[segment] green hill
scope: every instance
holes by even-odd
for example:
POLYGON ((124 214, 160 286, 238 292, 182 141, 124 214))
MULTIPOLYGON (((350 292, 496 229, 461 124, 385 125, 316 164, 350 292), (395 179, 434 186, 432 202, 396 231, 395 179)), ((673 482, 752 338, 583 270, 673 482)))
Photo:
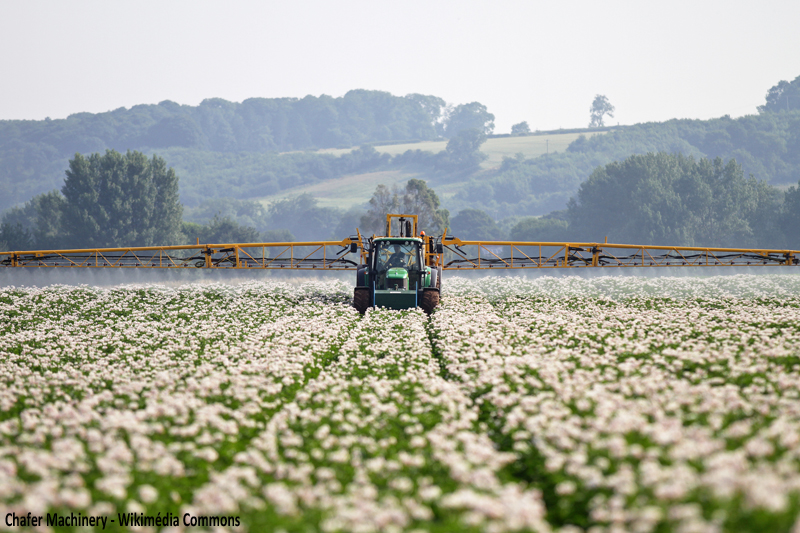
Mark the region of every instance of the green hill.
POLYGON ((613 128, 600 134, 595 130, 556 131, 517 137, 492 135, 479 149, 487 156, 479 165, 463 165, 448 151, 446 138, 456 138, 459 131, 483 130, 489 134, 494 117, 478 103, 464 104, 449 112, 441 98, 421 95, 394 96, 380 91, 351 91, 339 99, 326 96, 282 99, 249 99, 240 104, 212 98, 195 107, 166 102, 97 114, 82 113, 54 121, 0 121, 0 209, 21 204, 37 194, 62 187, 67 160, 77 153, 133 149, 162 156, 180 177, 180 197, 188 211, 213 217, 216 205, 256 200, 263 206, 300 195, 328 210, 330 221, 349 209, 365 205, 378 184, 399 184, 413 177, 426 180, 442 199, 444 207, 455 213, 465 208, 482 209, 496 219, 544 214, 562 209, 596 168, 632 155, 658 152, 737 161, 745 173, 782 189, 800 180, 800 96, 789 110, 772 102, 787 90, 800 90, 800 78, 773 86, 758 113, 734 119, 727 116, 710 120, 676 120, 613 128))
MULTIPOLYGON (((551 153, 563 151, 574 141, 582 135, 589 137, 603 132, 591 131, 586 133, 540 134, 521 136, 506 136, 489 138, 483 145, 480 150, 489 157, 480 166, 485 169, 500 166, 504 157, 514 157, 518 154, 522 154, 524 158, 532 158, 551 153)), ((409 150, 420 150, 438 153, 445 149, 447 144, 446 140, 410 143, 375 145, 376 151, 394 156, 399 155, 409 150)), ((347 149, 323 149, 318 152, 338 155, 349 152, 352 148, 347 149)))
MULTIPOLYGON (((199 106, 180 105, 168 100, 155 105, 140 105, 102 113, 77 113, 58 120, 0 120, 0 210, 29 200, 32 196, 61 187, 68 160, 78 153, 86 154, 114 149, 123 153, 129 150, 176 153, 184 167, 198 169, 204 179, 200 161, 220 158, 218 154, 245 154, 239 159, 247 166, 254 161, 253 154, 274 154, 285 151, 358 146, 363 144, 409 139, 435 140, 451 125, 441 116, 446 103, 439 97, 415 94, 398 97, 382 91, 352 90, 337 99, 326 95, 298 98, 252 98, 239 103, 216 98, 205 99, 199 106), (196 154, 197 161, 187 161, 187 153, 196 154)), ((276 178, 261 186, 261 190, 288 185, 295 186, 286 178, 295 174, 316 175, 301 164, 295 169, 288 169, 285 161, 272 159, 261 171, 276 178)), ((214 185, 195 197, 183 198, 189 204, 196 204, 205 194, 216 194, 214 185)), ((182 173, 183 183, 198 177, 195 172, 182 173)), ((237 167, 237 157, 230 157, 226 170, 237 167)), ((239 188, 238 196, 248 196, 252 191, 239 188)), ((252 175, 250 168, 242 168, 245 174, 252 175)))
MULTIPOLYGON (((341 176, 320 182, 305 184, 282 190, 273 194, 251 198, 265 205, 280 199, 307 193, 316 198, 321 206, 348 209, 366 204, 378 184, 391 185, 405 183, 408 179, 415 178, 425 179, 437 192, 447 205, 459 204, 456 195, 474 179, 475 175, 455 176, 442 175, 429 171, 416 171, 405 169, 391 169, 341 176)), ((514 158, 521 154, 524 159, 534 158, 559 151, 563 151, 582 134, 576 133, 559 133, 513 137, 509 136, 490 138, 482 146, 480 150, 489 157, 480 165, 484 171, 498 170, 506 157, 514 158)), ((445 149, 448 141, 428 141, 424 142, 379 145, 373 147, 380 153, 395 156, 402 154, 409 150, 420 150, 438 153, 445 149)), ((337 157, 351 153, 353 149, 324 149, 316 152, 337 157)), ((588 137, 603 132, 589 132, 588 137)))
MULTIPOLYGON (((785 111, 767 111, 734 119, 727 117, 709 120, 674 120, 616 128, 600 135, 593 132, 490 138, 480 149, 489 156, 475 173, 447 174, 432 167, 405 166, 376 169, 335 177, 329 185, 305 184, 274 194, 258 196, 261 201, 268 202, 286 195, 307 192, 319 198, 323 204, 343 208, 363 203, 378 183, 390 184, 411 177, 426 179, 442 198, 444 206, 454 213, 465 208, 480 208, 496 217, 540 215, 562 209, 595 168, 633 155, 654 152, 676 153, 699 158, 736 159, 746 175, 784 189, 800 179, 800 109, 785 111), (347 193, 336 192, 340 183, 347 193)), ((447 145, 444 141, 375 146, 376 150, 398 162, 407 150, 440 151, 447 145)), ((346 157, 351 150, 325 150, 324 155, 346 157)))

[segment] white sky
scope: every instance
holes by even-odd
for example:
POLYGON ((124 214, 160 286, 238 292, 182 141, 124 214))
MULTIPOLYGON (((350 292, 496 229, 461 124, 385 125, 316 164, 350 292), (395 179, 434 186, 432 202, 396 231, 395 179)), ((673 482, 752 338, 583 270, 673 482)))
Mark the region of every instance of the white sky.
POLYGON ((400 95, 415 92, 440 96, 450 103, 482 102, 496 117, 496 133, 508 132, 513 124, 526 119, 532 129, 586 127, 594 94, 605 94, 618 111, 608 124, 629 124, 678 118, 706 118, 752 114, 773 84, 800 76, 800 1, 786 1, 609 1, 587 0, 576 1, 380 0, 358 1, 149 1, 1 1, 0 6, 0 119, 62 118, 80 111, 99 112, 167 99, 192 106, 211 96, 238 102, 251 97, 302 97, 308 94, 340 96, 352 88, 377 89, 400 95))

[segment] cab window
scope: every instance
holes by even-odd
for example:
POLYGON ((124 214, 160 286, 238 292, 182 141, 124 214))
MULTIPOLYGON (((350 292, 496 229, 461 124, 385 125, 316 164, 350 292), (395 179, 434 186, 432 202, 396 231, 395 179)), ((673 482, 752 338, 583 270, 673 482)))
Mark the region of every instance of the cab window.
POLYGON ((383 273, 391 268, 419 269, 418 252, 418 247, 414 241, 407 241, 391 242, 383 241, 378 243, 376 250, 376 270, 383 273))

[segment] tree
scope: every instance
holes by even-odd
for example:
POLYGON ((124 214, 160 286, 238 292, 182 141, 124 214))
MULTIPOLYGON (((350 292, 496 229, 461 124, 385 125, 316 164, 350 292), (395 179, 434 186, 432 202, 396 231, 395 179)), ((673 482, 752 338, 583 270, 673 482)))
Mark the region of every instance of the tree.
POLYGON ((31 234, 20 222, 13 223, 9 222, 2 222, 0 225, 0 251, 20 251, 35 249, 35 244, 31 234))
POLYGON ((767 94, 765 105, 758 106, 759 113, 787 111, 800 109, 800 75, 791 82, 781 81, 770 89, 767 94))
POLYGON ((365 145, 343 154, 336 159, 334 164, 335 172, 340 175, 343 174, 366 172, 387 164, 392 160, 389 154, 378 152, 372 145, 365 145))
POLYGON ((604 116, 607 115, 612 119, 614 116, 615 107, 611 104, 606 96, 597 94, 595 97, 590 108, 590 115, 591 119, 589 127, 604 127, 604 116))
POLYGON ((366 233, 384 234, 387 214, 395 213, 414 214, 418 215, 418 225, 420 230, 433 234, 442 233, 449 223, 449 211, 440 207, 440 200, 434 190, 429 188, 424 180, 412 179, 406 183, 406 187, 402 189, 396 185, 391 187, 381 184, 377 186, 375 192, 369 202, 370 207, 368 212, 361 218, 361 230, 366 233))
POLYGON ((190 116, 184 115, 174 115, 166 117, 150 128, 143 142, 145 145, 154 148, 164 148, 174 146, 186 147, 204 149, 207 143, 199 126, 190 116))
POLYGON ((253 227, 261 231, 269 227, 269 217, 267 209, 263 204, 254 201, 242 200, 226 197, 221 198, 216 197, 205 200, 197 208, 184 209, 184 221, 200 222, 210 220, 216 215, 223 218, 228 217, 241 225, 253 227))
POLYGON ((795 248, 800 245, 800 182, 798 185, 790 187, 784 194, 783 208, 780 219, 780 226, 786 238, 786 244, 788 247, 795 248))
POLYGON ((446 103, 442 98, 430 95, 424 95, 416 93, 405 95, 405 98, 419 105, 429 116, 431 121, 431 125, 435 127, 438 125, 443 116, 443 113, 446 108, 446 103))
POLYGON ((637 155, 595 169, 589 179, 580 186, 577 196, 569 201, 568 208, 570 231, 577 239, 585 241, 602 241, 605 236, 616 242, 659 245, 716 246, 739 247, 769 244, 762 241, 761 227, 768 225, 761 218, 764 213, 779 211, 769 186, 752 178, 746 179, 739 164, 734 159, 725 164, 720 158, 698 160, 678 154, 650 153, 645 155, 637 155))
POLYGON ((558 242, 568 239, 568 225, 566 221, 544 217, 526 217, 521 220, 511 229, 510 236, 511 240, 531 242, 558 242))
POLYGON ((445 209, 440 209, 440 201, 437 195, 433 189, 429 188, 424 180, 416 179, 410 179, 406 185, 405 192, 402 197, 404 213, 413 214, 417 214, 419 229, 436 234, 442 233, 449 223, 449 211, 445 209))
POLYGON ((51 192, 35 196, 21 207, 15 207, 7 211, 2 218, 3 229, 0 241, 5 241, 10 250, 51 249, 64 247, 62 232, 62 216, 65 201, 63 196, 56 190, 51 192))
POLYGON ((462 239, 473 240, 498 240, 502 238, 502 231, 488 214, 481 210, 477 209, 464 209, 457 214, 452 220, 448 233, 455 235, 462 239))
POLYGON ((440 168, 447 171, 459 171, 470 172, 478 169, 481 162, 485 160, 488 156, 480 151, 480 147, 486 140, 486 136, 480 130, 474 129, 466 129, 461 131, 449 140, 445 150, 440 156, 440 161, 436 164, 440 168))
POLYGON ((183 223, 184 232, 193 244, 198 238, 201 243, 218 243, 222 244, 231 243, 238 243, 259 242, 262 240, 261 235, 255 228, 241 225, 235 221, 228 217, 222 217, 216 215, 207 224, 203 225, 192 223, 183 223))
POLYGON ((512 126, 511 131, 511 135, 516 136, 530 134, 531 132, 528 122, 524 121, 519 123, 512 126))
POLYGON ((486 107, 478 102, 473 102, 456 106, 447 118, 445 126, 445 133, 448 138, 452 138, 460 132, 467 129, 475 129, 485 135, 491 134, 494 129, 494 115, 489 113, 486 107))
POLYGON ((356 234, 356 230, 360 225, 361 219, 363 215, 363 210, 358 207, 352 207, 345 212, 341 214, 339 221, 335 228, 334 233, 335 237, 340 239, 346 236, 356 234))
POLYGON ((332 235, 340 216, 339 212, 333 208, 319 206, 317 200, 308 192, 295 197, 287 198, 271 203, 268 210, 269 214, 269 221, 268 230, 287 229, 300 241, 314 241, 324 238, 332 237, 338 239, 343 237, 336 235, 332 235))
POLYGON ((383 234, 385 229, 386 214, 397 213, 400 211, 400 194, 398 186, 390 187, 383 184, 379 184, 369 201, 369 209, 367 213, 361 217, 361 230, 366 233, 383 234))
POLYGON ((107 150, 105 156, 95 153, 86 158, 79 153, 70 161, 62 191, 65 199, 65 203, 62 218, 65 239, 70 246, 91 248, 100 247, 164 245, 180 243, 184 238, 181 231, 182 207, 178 198, 178 178, 173 169, 168 169, 164 160, 155 155, 150 161, 143 153, 128 151, 124 156, 113 150, 107 150))

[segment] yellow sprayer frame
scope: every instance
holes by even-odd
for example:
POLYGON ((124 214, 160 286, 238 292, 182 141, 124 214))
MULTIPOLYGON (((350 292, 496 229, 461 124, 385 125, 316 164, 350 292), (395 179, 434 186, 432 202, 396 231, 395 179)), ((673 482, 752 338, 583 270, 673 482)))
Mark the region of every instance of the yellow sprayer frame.
POLYGON ((0 252, 0 266, 11 267, 118 268, 191 268, 244 269, 352 270, 362 263, 359 257, 354 261, 346 257, 355 245, 356 251, 362 247, 359 239, 349 237, 341 241, 320 241, 304 242, 204 244, 146 247, 110 248, 0 252))
POLYGON ((391 224, 393 219, 398 219, 402 225, 402 223, 407 220, 412 222, 412 226, 411 235, 404 235, 407 237, 416 237, 418 234, 418 215, 402 214, 386 214, 386 237, 392 237, 391 232, 391 224))
POLYGON ((564 242, 482 241, 462 240, 445 234, 442 239, 443 248, 448 252, 448 261, 442 265, 445 270, 558 268, 678 267, 683 266, 705 267, 712 266, 794 266, 799 264, 800 251, 787 249, 729 248, 662 246, 585 242, 564 242))
MULTIPOLYGON (((800 251, 787 249, 729 248, 662 246, 584 242, 492 241, 463 240, 444 233, 441 238, 418 234, 418 215, 390 214, 386 218, 387 236, 391 237, 391 224, 394 218, 412 222, 412 234, 407 237, 422 238, 426 266, 447 270, 577 268, 752 266, 792 266, 800 264, 800 251)), ((367 263, 368 255, 361 232, 357 230, 357 235, 338 241, 203 244, 143 247, 16 251, 0 252, 0 267, 89 268, 196 268, 221 269, 353 270, 367 263)))

